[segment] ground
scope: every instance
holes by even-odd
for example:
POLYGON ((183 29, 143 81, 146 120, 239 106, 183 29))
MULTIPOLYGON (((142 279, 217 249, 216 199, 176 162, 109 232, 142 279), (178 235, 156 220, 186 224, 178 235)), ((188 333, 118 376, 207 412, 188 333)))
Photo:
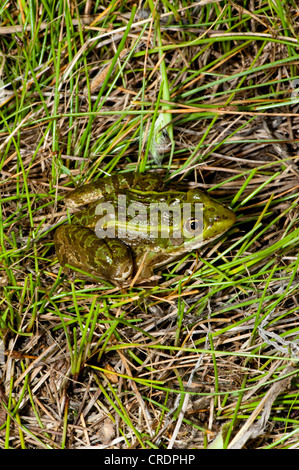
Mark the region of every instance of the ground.
POLYGON ((1 373, 0 448, 73 448, 94 447, 113 449, 203 449, 209 446, 255 449, 298 448, 298 246, 299 234, 298 211, 298 106, 298 7, 295 2, 250 1, 152 2, 115 1, 4 2, 0 9, 0 40, 1 264, 1 338, 0 347, 1 373), (156 272, 156 281, 122 288, 62 272, 52 243, 56 225, 67 217, 63 196, 77 186, 111 173, 130 171, 160 172, 168 189, 198 187, 234 210, 237 218, 233 227, 217 240, 156 272))

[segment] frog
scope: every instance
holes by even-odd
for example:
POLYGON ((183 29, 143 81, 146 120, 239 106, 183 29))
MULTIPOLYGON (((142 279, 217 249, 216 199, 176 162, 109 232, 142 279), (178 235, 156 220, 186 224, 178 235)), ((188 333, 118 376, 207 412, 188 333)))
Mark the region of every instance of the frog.
POLYGON ((55 230, 54 243, 58 261, 64 270, 71 268, 81 274, 119 286, 148 281, 153 277, 154 271, 218 238, 231 228, 236 219, 234 211, 213 198, 203 190, 191 187, 186 190, 166 189, 162 177, 159 173, 144 173, 129 172, 114 174, 83 185, 68 193, 63 199, 67 208, 74 212, 70 223, 61 225, 55 230))

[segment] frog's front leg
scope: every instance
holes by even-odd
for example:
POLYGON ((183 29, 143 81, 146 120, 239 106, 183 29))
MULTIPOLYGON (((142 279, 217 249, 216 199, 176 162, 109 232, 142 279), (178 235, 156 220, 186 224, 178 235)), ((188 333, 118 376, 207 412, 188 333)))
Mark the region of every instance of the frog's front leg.
POLYGON ((61 266, 63 267, 67 264, 99 278, 109 280, 113 282, 120 283, 130 278, 133 272, 133 262, 130 248, 126 246, 123 242, 115 238, 102 239, 97 237, 93 231, 88 228, 78 225, 62 225, 56 231, 54 237, 54 242, 57 256, 61 266))

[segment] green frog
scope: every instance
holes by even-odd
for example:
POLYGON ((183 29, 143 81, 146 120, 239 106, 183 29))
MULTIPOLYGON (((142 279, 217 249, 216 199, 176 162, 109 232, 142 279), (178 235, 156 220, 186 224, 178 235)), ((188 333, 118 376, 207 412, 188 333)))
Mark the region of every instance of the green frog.
POLYGON ((151 173, 144 174, 132 173, 116 174, 79 187, 64 197, 67 208, 76 209, 82 205, 86 206, 73 215, 71 224, 62 225, 57 228, 54 238, 55 247, 58 259, 63 268, 67 265, 90 275, 120 286, 134 281, 139 283, 150 278, 153 274, 153 270, 160 267, 185 254, 197 249, 226 232, 235 223, 235 215, 233 211, 214 200, 201 190, 193 189, 186 191, 164 190, 163 181, 160 175, 151 173))

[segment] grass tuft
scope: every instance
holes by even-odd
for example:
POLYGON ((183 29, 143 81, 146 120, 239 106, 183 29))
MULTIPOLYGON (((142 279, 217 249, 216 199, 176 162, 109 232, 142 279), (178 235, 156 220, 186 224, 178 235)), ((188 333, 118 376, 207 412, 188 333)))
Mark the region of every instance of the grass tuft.
POLYGON ((76 448, 199 449, 211 447, 266 449, 298 448, 298 356, 299 324, 298 317, 299 175, 298 171, 299 93, 298 9, 296 2, 172 1, 148 2, 138 6, 128 1, 22 1, 3 1, 0 7, 0 292, 0 448, 76 448), (121 290, 108 284, 64 275, 58 263, 52 242, 56 225, 67 216, 62 196, 75 187, 108 174, 131 170, 162 172, 167 189, 197 187, 234 209, 238 220, 230 231, 198 252, 192 252, 158 272, 157 285, 137 285, 121 290))

